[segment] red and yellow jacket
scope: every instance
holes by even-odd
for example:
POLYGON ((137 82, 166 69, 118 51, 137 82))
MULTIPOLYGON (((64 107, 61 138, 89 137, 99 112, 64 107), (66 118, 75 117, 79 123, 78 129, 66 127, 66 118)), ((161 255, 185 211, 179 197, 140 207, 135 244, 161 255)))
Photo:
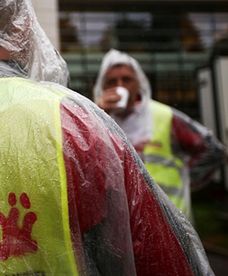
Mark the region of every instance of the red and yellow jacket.
POLYGON ((0 224, 3 238, 0 242, 0 275, 137 275, 141 276, 162 275, 214 275, 211 271, 200 242, 192 227, 170 203, 167 198, 149 176, 140 160, 120 129, 106 114, 85 98, 61 86, 50 83, 39 84, 28 80, 17 78, 0 79, 0 125, 1 129, 0 146, 0 179, 1 183, 0 196, 0 224))

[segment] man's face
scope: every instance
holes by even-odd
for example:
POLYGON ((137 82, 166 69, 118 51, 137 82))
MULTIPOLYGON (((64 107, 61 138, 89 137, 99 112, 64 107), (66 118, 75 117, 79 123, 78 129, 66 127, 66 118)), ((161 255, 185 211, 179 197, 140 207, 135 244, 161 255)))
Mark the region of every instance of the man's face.
POLYGON ((121 86, 126 88, 129 92, 129 96, 128 107, 126 108, 130 109, 133 107, 136 102, 136 101, 140 100, 139 87, 139 83, 134 70, 131 66, 120 64, 122 65, 117 65, 112 67, 108 69, 105 75, 103 88, 104 90, 117 87, 117 86, 121 86))

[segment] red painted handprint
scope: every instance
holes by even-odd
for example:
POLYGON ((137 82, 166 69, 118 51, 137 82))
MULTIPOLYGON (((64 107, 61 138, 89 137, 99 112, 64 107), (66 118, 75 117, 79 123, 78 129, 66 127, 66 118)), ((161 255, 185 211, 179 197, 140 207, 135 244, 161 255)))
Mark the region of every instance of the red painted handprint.
MULTIPOLYGON (((7 217, 0 212, 0 224, 2 227, 2 241, 0 241, 0 260, 5 260, 10 257, 17 256, 23 256, 27 253, 37 252, 37 242, 31 238, 32 228, 37 218, 36 214, 33 212, 29 212, 25 214, 21 229, 18 225, 19 214, 20 216, 19 210, 15 207, 17 200, 15 193, 9 193, 8 198, 8 202, 11 208, 7 217)), ((31 205, 29 198, 25 192, 20 195, 20 202, 22 206, 26 209, 30 209, 31 205)))

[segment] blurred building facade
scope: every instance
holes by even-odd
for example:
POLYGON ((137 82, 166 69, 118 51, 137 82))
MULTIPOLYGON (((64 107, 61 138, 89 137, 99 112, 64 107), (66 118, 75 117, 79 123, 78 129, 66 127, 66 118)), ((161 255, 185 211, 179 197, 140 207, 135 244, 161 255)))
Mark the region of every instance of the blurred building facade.
MULTIPOLYGON (((178 108, 193 118, 205 124, 215 132, 223 142, 228 144, 228 121, 223 119, 228 113, 226 106, 221 106, 228 101, 225 95, 217 97, 218 91, 224 85, 217 84, 215 69, 212 60, 214 56, 219 55, 228 49, 228 1, 220 0, 121 0, 77 0, 50 0, 47 6, 45 0, 37 1, 33 0, 35 8, 41 24, 54 44, 61 52, 68 64, 71 77, 70 87, 92 99, 92 88, 98 72, 101 60, 105 52, 111 48, 126 51, 139 60, 149 79, 153 89, 153 98, 162 102, 178 108), (206 78, 199 69, 211 67, 206 78), (205 80, 211 82, 210 86, 211 91, 205 91, 205 80), (222 115, 217 110, 224 110, 222 115), (211 108, 205 108, 208 104, 211 108)), ((227 184, 228 182, 228 169, 227 171, 227 184)))
POLYGON ((202 122, 210 128, 226 143, 226 134, 228 126, 218 125, 224 115, 218 114, 217 110, 224 109, 224 114, 228 114, 227 109, 220 106, 227 100, 214 98, 219 88, 214 86, 216 74, 210 75, 214 71, 212 58, 228 48, 228 1, 220 0, 110 0, 50 0, 47 6, 45 0, 37 1, 33 0, 35 8, 41 23, 51 40, 61 52, 68 64, 71 77, 70 87, 92 99, 92 88, 98 72, 101 60, 105 52, 111 48, 126 51, 139 60, 149 79, 153 89, 153 98, 162 102, 178 108, 193 118, 202 122), (200 68, 209 68, 209 76, 201 73, 200 68), (205 93, 205 80, 211 83, 209 92, 207 87, 205 93), (214 106, 214 102, 220 105, 214 106))
POLYGON ((69 65, 71 73, 71 87, 91 98, 91 89, 99 67, 102 56, 109 48, 115 48, 129 52, 141 62, 153 88, 153 97, 158 100, 177 107, 196 119, 200 119, 200 112, 195 70, 208 62, 211 50, 217 38, 228 29, 228 1, 165 1, 138 1, 134 0, 116 1, 87 1, 59 0, 59 15, 61 50, 69 65))
POLYGON ((57 49, 60 49, 68 63, 71 74, 71 87, 91 98, 91 89, 98 70, 101 59, 104 53, 111 48, 115 48, 129 52, 141 62, 153 88, 153 98, 180 108, 196 119, 200 119, 200 113, 196 75, 196 69, 208 63, 213 46, 218 38, 228 35, 228 1, 210 0, 187 0, 183 1, 161 0, 126 0, 122 1, 104 0, 80 0, 76 2, 72 0, 50 0, 47 6, 47 1, 43 0, 38 1, 32 0, 40 22, 57 49))

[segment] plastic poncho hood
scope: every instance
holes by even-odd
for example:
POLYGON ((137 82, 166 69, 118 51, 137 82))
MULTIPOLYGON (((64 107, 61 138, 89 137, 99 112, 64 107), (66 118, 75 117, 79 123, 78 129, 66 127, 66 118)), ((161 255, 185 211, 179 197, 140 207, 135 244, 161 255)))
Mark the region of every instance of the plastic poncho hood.
POLYGON ((1 61, 1 76, 11 76, 18 75, 41 81, 41 80, 57 82, 63 85, 67 85, 68 76, 68 72, 66 64, 49 40, 38 22, 30 0, 0 0, 0 47, 7 51, 9 54, 9 59, 1 61), (4 71, 4 63, 6 67, 4 71))
POLYGON ((138 62, 132 57, 129 55, 123 52, 113 49, 111 49, 104 57, 101 66, 97 80, 94 89, 94 95, 95 99, 96 99, 102 95, 102 89, 105 75, 108 69, 118 64, 122 64, 131 66, 134 70, 136 74, 138 81, 139 81, 140 93, 143 99, 143 102, 148 100, 151 96, 151 90, 149 82, 146 76, 138 62))
POLYGON ((130 66, 134 70, 139 83, 139 92, 141 96, 141 103, 134 107, 133 111, 130 115, 123 119, 118 116, 114 114, 110 114, 111 116, 125 132, 130 140, 134 146, 147 140, 151 137, 153 129, 152 122, 152 116, 151 111, 149 107, 149 103, 151 96, 151 88, 148 79, 142 69, 137 60, 125 53, 114 49, 111 49, 104 57, 101 66, 96 83, 94 87, 94 96, 95 102, 102 95, 103 91, 103 86, 107 70, 116 65, 121 64, 130 66))

